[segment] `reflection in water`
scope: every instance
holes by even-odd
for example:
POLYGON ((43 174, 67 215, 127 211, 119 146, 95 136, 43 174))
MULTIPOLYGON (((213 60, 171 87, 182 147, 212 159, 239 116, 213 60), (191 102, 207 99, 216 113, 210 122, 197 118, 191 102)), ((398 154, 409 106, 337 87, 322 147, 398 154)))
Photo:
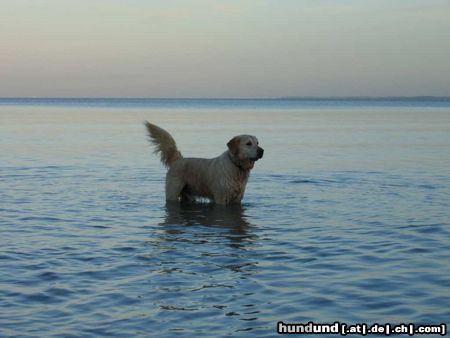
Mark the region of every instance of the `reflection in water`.
MULTIPOLYGON (((245 213, 245 209, 240 205, 224 206, 212 204, 181 203, 166 203, 166 220, 160 225, 169 225, 186 226, 199 225, 209 227, 219 227, 227 230, 225 236, 222 232, 222 235, 229 239, 231 243, 230 245, 238 247, 244 242, 254 241, 256 236, 252 231, 253 225, 248 222, 245 213)), ((172 230, 167 229, 168 233, 172 230)))
MULTIPOLYGON (((254 276, 259 270, 258 266, 260 258, 255 247, 258 236, 254 233, 256 229, 248 220, 243 206, 220 206, 209 204, 189 204, 167 203, 165 220, 156 229, 152 227, 152 234, 146 242, 149 246, 146 254, 143 258, 150 263, 151 281, 147 288, 151 294, 158 294, 153 303, 163 318, 190 319, 193 312, 200 316, 211 316, 216 319, 202 323, 205 330, 212 331, 216 329, 215 324, 226 320, 228 329, 234 332, 241 330, 253 330, 263 327, 267 331, 267 323, 260 318, 261 301, 259 295, 261 286, 254 276), (196 301, 200 297, 202 302, 196 301)), ((184 326, 183 331, 189 334, 189 326, 184 326)))

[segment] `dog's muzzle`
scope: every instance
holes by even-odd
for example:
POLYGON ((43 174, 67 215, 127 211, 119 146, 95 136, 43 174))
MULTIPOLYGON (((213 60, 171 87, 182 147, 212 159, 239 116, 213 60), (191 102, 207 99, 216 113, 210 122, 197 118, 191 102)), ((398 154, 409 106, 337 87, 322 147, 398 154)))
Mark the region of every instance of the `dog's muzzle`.
POLYGON ((264 153, 264 149, 259 147, 258 147, 257 151, 257 155, 258 159, 261 159, 262 158, 264 153))

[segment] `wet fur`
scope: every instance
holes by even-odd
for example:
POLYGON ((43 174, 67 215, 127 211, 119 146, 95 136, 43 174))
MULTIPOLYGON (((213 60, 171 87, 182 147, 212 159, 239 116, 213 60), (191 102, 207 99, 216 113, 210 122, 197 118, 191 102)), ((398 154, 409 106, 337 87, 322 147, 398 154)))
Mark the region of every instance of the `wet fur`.
POLYGON ((263 156, 263 149, 259 147, 256 137, 249 135, 241 135, 233 138, 227 143, 228 149, 219 156, 211 159, 197 158, 184 158, 178 150, 175 141, 167 131, 148 122, 144 122, 152 143, 155 147, 155 153, 159 154, 161 161, 168 169, 166 176, 166 201, 177 201, 181 200, 194 201, 198 198, 206 198, 223 205, 236 203, 240 203, 243 197, 250 172, 255 162, 263 156))

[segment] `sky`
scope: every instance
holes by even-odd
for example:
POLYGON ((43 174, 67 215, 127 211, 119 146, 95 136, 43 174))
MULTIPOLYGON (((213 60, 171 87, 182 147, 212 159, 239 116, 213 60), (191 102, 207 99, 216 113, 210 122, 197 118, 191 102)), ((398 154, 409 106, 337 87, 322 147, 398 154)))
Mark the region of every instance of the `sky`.
POLYGON ((142 0, 0 0, 0 97, 241 97, 328 96, 408 96, 423 95, 450 96, 450 0, 142 0))

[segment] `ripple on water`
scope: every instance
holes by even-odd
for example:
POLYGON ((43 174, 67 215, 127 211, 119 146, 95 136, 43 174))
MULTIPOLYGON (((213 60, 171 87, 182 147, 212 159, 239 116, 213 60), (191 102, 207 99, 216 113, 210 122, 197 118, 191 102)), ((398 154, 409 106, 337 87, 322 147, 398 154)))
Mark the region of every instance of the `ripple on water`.
POLYGON ((450 188, 444 179, 425 176, 412 177, 380 171, 312 172, 285 175, 256 172, 251 178, 245 202, 241 207, 225 209, 207 205, 164 206, 162 172, 152 172, 143 167, 114 166, 45 166, 21 170, 1 168, 2 182, 6 181, 9 197, 1 208, 0 304, 5 310, 0 316, 0 336, 40 335, 48 337, 149 336, 244 336, 273 337, 276 333, 276 322, 340 321, 350 323, 380 321, 439 323, 449 318, 449 255, 448 204, 441 198, 450 188), (31 191, 33 186, 49 194, 43 195, 31 191), (422 202, 429 198, 440 202, 422 202))

